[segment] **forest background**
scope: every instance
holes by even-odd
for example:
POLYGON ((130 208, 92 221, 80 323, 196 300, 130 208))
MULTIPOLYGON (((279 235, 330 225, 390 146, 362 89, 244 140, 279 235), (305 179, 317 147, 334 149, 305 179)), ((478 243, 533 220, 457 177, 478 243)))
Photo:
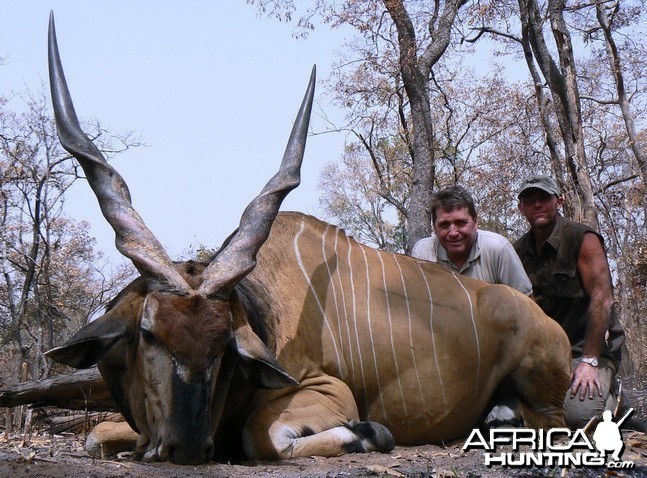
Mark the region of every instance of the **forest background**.
MULTIPOLYGON (((647 375, 647 243, 646 86, 645 2, 639 0, 543 1, 537 0, 449 1, 333 1, 247 0, 261 17, 278 19, 306 44, 314 29, 344 29, 349 32, 327 76, 319 80, 319 90, 343 115, 334 120, 323 109, 316 113, 325 120, 310 135, 344 134, 344 149, 323 168, 319 180, 320 216, 346 229, 360 241, 388 251, 408 252, 416 240, 431 233, 429 199, 435 189, 458 183, 471 190, 478 206, 479 226, 514 240, 525 232, 527 225, 516 209, 516 187, 528 174, 543 173, 556 177, 566 197, 564 215, 597 228, 604 236, 627 340, 622 376, 643 381, 647 375)), ((4 387, 26 379, 38 380, 52 375, 52 364, 42 355, 98 314, 122 287, 135 276, 132 266, 110 262, 96 246, 88 224, 66 214, 66 193, 82 174, 57 141, 47 90, 0 93, 0 377, 4 387)), ((109 158, 146 145, 137 134, 108 132, 98 119, 83 126, 109 158)), ((218 246, 195 243, 182 256, 202 258, 218 246)))

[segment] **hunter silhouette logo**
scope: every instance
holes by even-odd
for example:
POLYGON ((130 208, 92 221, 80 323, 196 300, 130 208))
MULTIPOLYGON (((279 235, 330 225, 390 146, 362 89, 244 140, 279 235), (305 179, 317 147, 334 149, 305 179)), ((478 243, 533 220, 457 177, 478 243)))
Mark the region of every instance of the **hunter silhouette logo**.
POLYGON ((625 469, 633 469, 635 465, 633 461, 621 461, 620 457, 625 446, 619 428, 634 410, 630 409, 617 423, 612 420, 613 416, 611 411, 604 411, 601 422, 597 426, 591 440, 584 429, 555 428, 547 430, 538 430, 526 428, 493 428, 484 436, 480 429, 474 429, 463 446, 462 450, 482 449, 485 466, 498 466, 516 468, 538 466, 581 467, 625 469), (608 462, 606 454, 611 455, 608 462))
POLYGON ((612 459, 615 461, 620 461, 620 455, 624 447, 624 443, 620 433, 620 426, 628 417, 633 411, 633 407, 615 424, 612 419, 612 412, 608 410, 603 411, 603 421, 598 424, 593 435, 596 449, 600 452, 600 457, 605 457, 607 452, 612 452, 612 459))

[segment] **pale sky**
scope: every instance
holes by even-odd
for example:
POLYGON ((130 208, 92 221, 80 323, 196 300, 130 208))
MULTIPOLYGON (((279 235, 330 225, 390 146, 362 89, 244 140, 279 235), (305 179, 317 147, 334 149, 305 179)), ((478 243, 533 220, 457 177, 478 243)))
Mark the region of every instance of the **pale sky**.
MULTIPOLYGON (((99 121, 105 129, 116 132, 137 130, 149 146, 118 155, 111 163, 127 181, 137 210, 174 259, 191 244, 201 243, 215 248, 236 228, 242 210, 277 170, 312 68, 316 62, 319 81, 328 77, 336 49, 342 45, 343 33, 322 26, 303 41, 292 38, 292 26, 257 16, 255 8, 243 0, 175 2, 156 0, 125 1, 17 0, 4 2, 0 16, 0 56, 6 60, 0 67, 0 95, 32 89, 38 91, 42 82, 47 88, 47 28, 50 9, 54 11, 61 58, 79 119, 99 121)), ((319 216, 317 183, 321 169, 327 162, 339 160, 345 139, 341 133, 309 136, 302 171, 302 184, 287 197, 282 210, 298 210, 319 216)), ((81 179, 71 189, 66 205, 67 216, 89 221, 99 249, 117 259, 113 232, 104 220, 86 181, 81 179)), ((312 125, 316 132, 325 129, 318 110, 341 122, 343 114, 324 102, 321 84, 317 87, 312 125)))

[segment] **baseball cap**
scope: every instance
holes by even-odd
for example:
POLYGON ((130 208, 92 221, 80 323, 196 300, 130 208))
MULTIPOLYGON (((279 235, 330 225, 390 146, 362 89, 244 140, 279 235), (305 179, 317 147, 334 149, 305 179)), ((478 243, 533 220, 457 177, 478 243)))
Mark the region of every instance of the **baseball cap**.
POLYGON ((522 182, 517 194, 519 198, 524 191, 534 188, 540 189, 550 194, 554 194, 559 196, 561 193, 559 187, 554 179, 548 176, 544 175, 534 175, 529 177, 522 182))

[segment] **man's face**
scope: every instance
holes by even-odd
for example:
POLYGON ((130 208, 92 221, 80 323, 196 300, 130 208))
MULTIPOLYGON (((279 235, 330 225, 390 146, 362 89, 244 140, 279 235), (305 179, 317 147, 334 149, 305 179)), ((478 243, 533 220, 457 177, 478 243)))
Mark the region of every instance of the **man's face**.
POLYGON ((460 267, 464 263, 468 256, 476 237, 477 225, 477 221, 470 215, 467 207, 460 207, 450 210, 439 208, 436 211, 436 218, 434 224, 434 231, 441 245, 447 252, 453 263, 460 267))
POLYGON ((532 229, 538 229, 545 228, 554 224, 558 215, 558 211, 563 202, 563 198, 546 192, 540 189, 532 188, 527 190, 520 196, 518 206, 520 211, 526 218, 532 229))

